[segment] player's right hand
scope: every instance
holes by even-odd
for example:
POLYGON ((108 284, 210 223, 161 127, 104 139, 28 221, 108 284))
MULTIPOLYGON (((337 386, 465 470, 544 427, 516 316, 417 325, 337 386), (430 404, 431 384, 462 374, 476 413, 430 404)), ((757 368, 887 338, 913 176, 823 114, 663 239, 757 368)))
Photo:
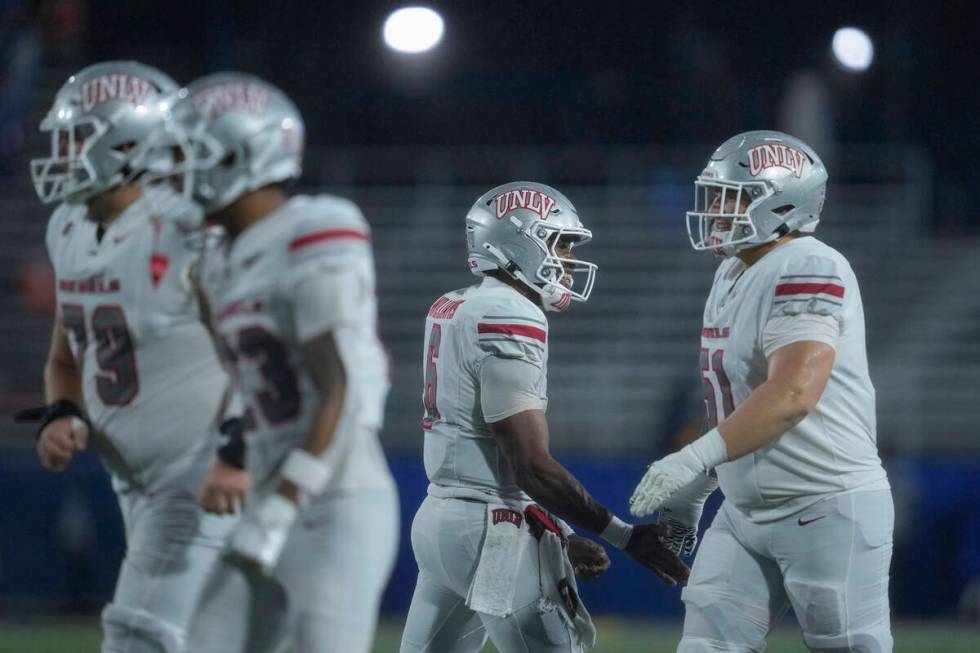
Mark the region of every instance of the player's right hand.
POLYGON ((629 541, 624 550, 633 560, 652 571, 670 585, 676 585, 687 581, 690 571, 671 548, 669 528, 663 524, 638 524, 633 526, 633 531, 629 541))
POLYGON ((672 495, 660 508, 660 520, 670 528, 669 542, 673 551, 679 555, 688 556, 692 555, 698 542, 698 527, 706 500, 718 486, 717 477, 705 474, 672 495))
POLYGON ((597 578, 610 567, 611 563, 605 550, 600 544, 591 540, 571 533, 568 537, 567 553, 576 577, 585 580, 591 580, 597 578))
POLYGON ((86 448, 90 430, 82 419, 72 416, 66 416, 51 421, 43 430, 37 440, 36 448, 41 464, 47 469, 54 471, 60 471, 66 468, 73 457, 86 448))
POLYGON ((227 514, 234 514, 243 509, 250 486, 250 476, 248 472, 230 465, 218 459, 212 466, 208 473, 198 498, 199 503, 206 512, 220 515, 227 514))
POLYGON ((668 544, 670 549, 678 555, 689 556, 693 553, 698 541, 697 534, 697 526, 691 526, 683 524, 675 519, 671 519, 669 510, 661 510, 660 522, 664 523, 669 529, 668 544))

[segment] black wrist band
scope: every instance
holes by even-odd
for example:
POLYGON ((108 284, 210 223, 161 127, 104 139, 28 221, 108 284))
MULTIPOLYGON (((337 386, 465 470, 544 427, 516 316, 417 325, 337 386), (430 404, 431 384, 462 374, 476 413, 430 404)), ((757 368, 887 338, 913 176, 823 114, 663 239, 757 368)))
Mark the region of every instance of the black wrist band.
POLYGON ((44 430, 51 422, 64 417, 79 417, 91 431, 91 424, 79 406, 70 400, 66 399, 60 399, 48 405, 20 410, 14 416, 14 421, 21 423, 40 423, 35 436, 36 441, 44 430))
POLYGON ((245 446, 244 435, 246 423, 242 417, 232 417, 221 423, 219 430, 227 439, 219 448, 217 452, 219 460, 230 466, 242 470, 245 466, 245 446))

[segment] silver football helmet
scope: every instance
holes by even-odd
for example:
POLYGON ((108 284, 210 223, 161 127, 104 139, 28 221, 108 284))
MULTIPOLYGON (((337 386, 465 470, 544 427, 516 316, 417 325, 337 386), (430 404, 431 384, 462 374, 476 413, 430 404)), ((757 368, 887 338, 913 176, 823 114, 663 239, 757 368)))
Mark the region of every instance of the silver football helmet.
POLYGON ((149 146, 151 141, 162 127, 179 87, 169 76, 157 69, 134 61, 109 61, 90 66, 71 76, 58 92, 52 106, 40 126, 40 130, 51 134, 51 155, 30 161, 32 179, 39 198, 45 203, 60 201, 81 203, 108 189, 133 180, 147 170, 163 168, 173 163, 172 151, 149 146))
POLYGON ((478 199, 466 216, 466 234, 469 268, 474 275, 482 276, 488 271, 500 269, 541 295, 544 310, 565 311, 573 301, 586 301, 591 294, 597 269, 594 263, 562 257, 554 249, 561 239, 570 239, 574 248, 592 239, 591 231, 583 226, 573 205, 562 193, 547 185, 531 182, 512 182, 492 189, 478 199))
POLYGON ((727 140, 712 155, 706 167, 696 180, 694 210, 686 212, 688 235, 695 250, 711 250, 720 256, 731 256, 744 249, 776 240, 793 231, 812 232, 816 229, 824 203, 828 175, 824 165, 813 149, 797 138, 778 131, 761 130, 742 133, 727 140))
POLYGON ((297 108, 282 91, 262 79, 243 73, 226 72, 209 75, 195 81, 181 91, 173 112, 175 127, 190 153, 188 164, 193 168, 192 195, 208 214, 223 209, 246 193, 266 185, 300 177, 302 168, 302 158, 305 140, 305 125, 297 108))

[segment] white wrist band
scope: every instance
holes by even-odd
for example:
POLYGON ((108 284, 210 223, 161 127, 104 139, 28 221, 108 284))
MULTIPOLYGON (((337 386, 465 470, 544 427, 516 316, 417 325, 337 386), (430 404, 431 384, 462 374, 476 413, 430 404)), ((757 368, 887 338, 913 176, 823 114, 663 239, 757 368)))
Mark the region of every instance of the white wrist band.
POLYGON ((703 466, 704 471, 708 471, 721 464, 728 461, 727 446, 725 442, 717 428, 713 428, 702 436, 688 445, 691 451, 703 466))
POLYGON ((613 514, 609 523, 600 535, 600 537, 619 549, 624 549, 628 543, 632 534, 633 529, 633 525, 625 522, 613 514))
POLYGON ((290 451, 283 464, 280 471, 281 478, 291 482, 311 497, 319 495, 324 490, 332 475, 332 469, 322 460, 302 449, 297 448, 290 451))

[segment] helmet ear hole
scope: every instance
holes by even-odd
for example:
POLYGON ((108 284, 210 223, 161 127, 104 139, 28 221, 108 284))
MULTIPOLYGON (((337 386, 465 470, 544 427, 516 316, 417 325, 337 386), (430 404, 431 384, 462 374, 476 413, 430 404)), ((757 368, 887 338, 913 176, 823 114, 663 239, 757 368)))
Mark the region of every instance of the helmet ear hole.
POLYGON ((791 204, 787 204, 776 208, 772 209, 772 212, 778 215, 782 215, 787 213, 793 210, 795 206, 791 204))

